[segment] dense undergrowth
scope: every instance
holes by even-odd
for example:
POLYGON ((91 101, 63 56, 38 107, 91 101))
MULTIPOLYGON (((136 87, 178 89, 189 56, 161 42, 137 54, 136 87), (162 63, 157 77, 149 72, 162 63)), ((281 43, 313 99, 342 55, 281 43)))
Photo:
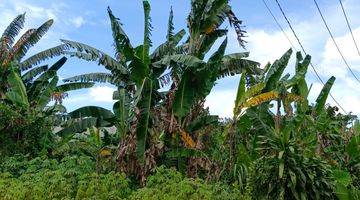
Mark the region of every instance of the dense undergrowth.
POLYGON ((174 33, 173 14, 171 9, 166 40, 156 48, 152 48, 151 33, 150 3, 144 0, 144 42, 134 47, 119 21, 108 7, 115 48, 115 57, 80 42, 65 40, 59 45, 24 59, 28 49, 38 42, 54 22, 50 20, 39 27, 28 31, 16 42, 15 38, 24 26, 25 14, 17 16, 0 38, 0 199, 199 199, 282 199, 286 200, 325 199, 355 200, 360 199, 360 123, 355 116, 327 103, 330 91, 335 82, 335 77, 329 77, 313 104, 309 98, 311 88, 305 80, 311 56, 288 50, 277 60, 264 66, 248 59, 249 52, 225 54, 228 41, 224 22, 228 21, 235 30, 240 46, 244 46, 242 21, 237 18, 227 0, 192 0, 186 28, 174 33), (96 83, 110 83, 117 88, 113 95, 114 104, 112 110, 94 106, 82 107, 68 113, 62 103, 63 99, 68 97, 68 91, 91 87, 96 83), (232 117, 225 120, 211 114, 204 106, 205 99, 219 79, 235 75, 240 76, 232 117), (109 72, 84 74, 65 79, 60 85, 57 72, 67 61, 67 57, 75 57, 89 61, 95 61, 109 72), (46 60, 60 55, 64 56, 50 66, 39 64, 46 60), (295 66, 292 74, 283 74, 293 56, 295 66), (220 46, 215 45, 221 39, 220 46))
POLYGON ((160 167, 155 170, 153 175, 149 176, 146 187, 140 189, 137 183, 130 180, 124 174, 112 172, 106 173, 96 173, 96 164, 91 157, 83 156, 76 156, 66 157, 59 161, 55 159, 49 159, 44 157, 40 157, 30 160, 23 156, 16 156, 5 159, 0 166, 1 170, 0 177, 0 199, 18 200, 29 199, 140 199, 200 199, 239 199, 241 193, 235 188, 218 183, 206 183, 204 180, 187 178, 182 174, 173 169, 167 169, 164 167, 160 167))

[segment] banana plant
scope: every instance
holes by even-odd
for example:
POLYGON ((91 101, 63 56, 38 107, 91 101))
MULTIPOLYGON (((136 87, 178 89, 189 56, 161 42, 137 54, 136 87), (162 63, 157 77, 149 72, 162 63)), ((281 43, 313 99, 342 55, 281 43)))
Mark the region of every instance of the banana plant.
POLYGON ((150 125, 149 121, 151 108, 160 100, 160 94, 158 90, 164 80, 160 80, 160 77, 166 69, 166 67, 155 67, 154 63, 158 61, 165 56, 173 53, 182 51, 183 47, 177 46, 185 34, 184 29, 175 34, 173 32, 174 29, 172 20, 173 16, 172 10, 170 14, 167 40, 151 53, 150 50, 152 43, 150 39, 152 26, 151 27, 150 9, 150 5, 148 1, 143 1, 144 13, 144 27, 143 44, 136 47, 133 47, 118 18, 114 16, 110 8, 108 8, 108 14, 110 19, 116 53, 114 58, 101 51, 89 46, 75 41, 61 40, 69 49, 69 51, 64 51, 65 54, 90 61, 96 61, 110 71, 110 73, 97 73, 85 74, 69 78, 64 80, 66 82, 86 82, 90 81, 99 82, 107 82, 115 85, 119 88, 114 94, 114 99, 117 100, 113 108, 114 115, 117 120, 114 124, 118 129, 118 133, 124 140, 130 132, 136 134, 137 142, 137 148, 136 152, 139 161, 143 162, 146 145, 146 140, 149 130, 150 125), (136 126, 136 129, 130 129, 130 126, 136 126))
POLYGON ((66 57, 63 57, 54 64, 49 68, 46 66, 42 66, 32 69, 21 75, 16 67, 11 68, 10 73, 8 80, 9 89, 6 94, 6 100, 13 104, 14 106, 18 106, 19 108, 28 110, 31 109, 36 110, 40 112, 44 112, 46 107, 48 110, 48 105, 51 100, 53 100, 53 96, 60 93, 65 93, 69 91, 86 88, 92 87, 95 83, 66 83, 58 86, 58 81, 57 70, 61 68, 65 63, 67 59, 66 57))
MULTIPOLYGON (((12 73, 11 70, 22 72, 32 68, 47 58, 51 58, 55 56, 60 55, 61 49, 65 49, 64 45, 57 50, 44 50, 47 52, 45 56, 40 52, 24 60, 24 58, 30 48, 32 47, 43 37, 53 24, 53 20, 51 19, 47 21, 37 28, 33 28, 28 30, 16 41, 15 39, 23 28, 25 21, 25 12, 24 14, 18 15, 8 26, 3 33, 0 39, 0 99, 4 99, 6 93, 8 89, 7 84, 8 79, 8 75, 12 73), (33 63, 28 61, 33 60, 33 63)), ((31 73, 39 73, 45 69, 41 67, 31 73)), ((27 76, 32 76, 32 74, 27 74, 27 76)))

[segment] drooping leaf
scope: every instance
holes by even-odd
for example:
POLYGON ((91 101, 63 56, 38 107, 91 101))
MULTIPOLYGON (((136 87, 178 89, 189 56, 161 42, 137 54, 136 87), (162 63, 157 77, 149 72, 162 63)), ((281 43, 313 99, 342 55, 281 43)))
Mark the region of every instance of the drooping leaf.
POLYGON ((81 83, 81 82, 79 83, 68 83, 60 85, 55 88, 55 91, 58 92, 64 93, 70 91, 82 89, 87 88, 93 87, 94 85, 94 83, 88 82, 81 83))
POLYGON ((106 119, 113 118, 114 116, 114 115, 111 111, 101 107, 93 106, 85 106, 87 107, 82 107, 71 112, 69 114, 70 117, 75 119, 80 118, 92 117, 97 118, 106 119))
POLYGON ((53 58, 53 57, 58 56, 64 54, 65 51, 68 50, 68 46, 66 44, 62 44, 52 48, 42 51, 30 57, 23 61, 19 64, 19 68, 23 71, 28 69, 35 65, 39 64, 42 61, 53 58))
POLYGON ((127 74, 128 73, 126 67, 105 53, 92 47, 88 45, 73 41, 65 40, 60 40, 65 44, 72 48, 76 49, 79 53, 70 53, 69 51, 69 55, 79 57, 77 58, 84 59, 83 54, 80 53, 85 53, 86 55, 91 57, 93 61, 97 60, 99 65, 103 65, 106 69, 113 71, 117 71, 123 74, 127 74))
POLYGON ((98 118, 88 117, 90 118, 77 119, 79 120, 71 121, 73 122, 61 130, 55 133, 56 134, 62 137, 65 137, 72 134, 76 133, 80 133, 85 132, 88 128, 95 127, 105 127, 111 125, 110 123, 102 120, 99 120, 98 118))
POLYGON ((261 71, 259 67, 259 64, 260 63, 245 59, 244 58, 248 57, 249 53, 238 53, 234 54, 231 54, 227 55, 222 58, 222 63, 218 77, 218 78, 222 78, 228 76, 233 76, 241 73, 245 70, 248 74, 253 74, 255 75, 260 74, 261 71))
POLYGON ((205 62, 194 56, 189 55, 177 54, 178 55, 174 55, 166 56, 161 60, 153 64, 156 65, 162 65, 169 66, 171 62, 173 62, 184 65, 184 66, 193 67, 201 66, 201 65, 205 64, 205 62))
POLYGON ((171 41, 167 41, 164 43, 158 46, 153 52, 150 57, 151 57, 152 60, 158 61, 164 57, 164 56, 169 55, 183 53, 181 52, 185 50, 182 50, 181 46, 179 47, 181 51, 179 53, 179 48, 178 51, 176 47, 178 44, 182 39, 186 33, 184 29, 183 29, 177 33, 173 36, 172 37, 171 41))
POLYGON ((118 84, 118 81, 112 74, 108 73, 88 73, 86 74, 78 75, 76 76, 64 79, 62 80, 65 82, 91 82, 106 83, 104 82, 110 83, 116 85, 118 84))

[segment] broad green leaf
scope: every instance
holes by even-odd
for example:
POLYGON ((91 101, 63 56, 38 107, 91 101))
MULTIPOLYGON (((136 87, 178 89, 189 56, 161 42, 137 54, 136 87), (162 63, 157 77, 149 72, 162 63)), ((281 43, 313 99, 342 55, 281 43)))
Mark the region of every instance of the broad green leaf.
POLYGON ((276 86, 282 75, 286 67, 287 66, 292 53, 292 49, 289 49, 280 59, 275 61, 271 66, 265 78, 265 81, 266 85, 263 91, 264 92, 268 92, 276 88, 276 86))
POLYGON ((20 77, 14 70, 10 70, 10 73, 8 77, 8 82, 10 90, 10 91, 6 93, 6 98, 13 102, 14 104, 25 108, 26 109, 30 108, 29 107, 29 103, 28 98, 25 87, 20 77))
POLYGON ((320 93, 316 100, 315 110, 318 115, 320 115, 324 110, 325 104, 326 102, 331 89, 334 83, 336 78, 333 75, 326 83, 323 87, 323 88, 320 93))
POLYGON ((114 115, 111 111, 101 107, 93 106, 87 106, 75 110, 69 113, 69 115, 70 117, 75 119, 78 118, 82 118, 91 117, 105 119, 113 118, 114 116, 114 115))
POLYGON ((144 161, 144 155, 146 147, 146 141, 149 129, 149 124, 150 112, 152 97, 152 82, 150 79, 146 78, 145 77, 142 87, 139 102, 138 100, 137 106, 139 110, 139 115, 136 130, 137 147, 136 149, 137 157, 142 164, 144 161))

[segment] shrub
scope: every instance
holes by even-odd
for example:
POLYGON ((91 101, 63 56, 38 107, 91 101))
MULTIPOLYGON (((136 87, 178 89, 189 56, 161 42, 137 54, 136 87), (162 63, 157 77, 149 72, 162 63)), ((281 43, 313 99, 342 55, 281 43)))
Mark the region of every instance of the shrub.
POLYGON ((27 111, 23 111, 17 110, 6 104, 0 103, 0 157, 5 156, 12 155, 15 153, 29 154, 35 156, 39 155, 41 151, 45 150, 46 152, 51 149, 53 144, 52 123, 51 119, 48 117, 44 117, 35 112, 31 110, 27 111))
POLYGON ((172 169, 166 169, 163 167, 159 167, 154 175, 148 177, 148 181, 146 187, 138 190, 129 198, 132 199, 147 199, 151 200, 152 199, 156 200, 161 199, 167 200, 176 199, 182 200, 199 199, 241 199, 240 193, 235 189, 230 189, 230 187, 218 183, 214 184, 206 184, 203 180, 199 179, 194 179, 186 178, 180 173, 172 169))
POLYGON ((2 169, 3 173, 0 174, 0 199, 12 199, 16 200, 31 199, 122 199, 127 197, 131 192, 129 185, 129 181, 126 179, 124 174, 120 174, 113 172, 106 174, 95 174, 95 163, 88 157, 83 156, 79 157, 73 156, 75 157, 67 157, 59 162, 53 159, 44 159, 38 158, 25 162, 21 162, 26 165, 26 169, 21 169, 15 173, 20 174, 18 178, 12 174, 13 170, 2 169))

